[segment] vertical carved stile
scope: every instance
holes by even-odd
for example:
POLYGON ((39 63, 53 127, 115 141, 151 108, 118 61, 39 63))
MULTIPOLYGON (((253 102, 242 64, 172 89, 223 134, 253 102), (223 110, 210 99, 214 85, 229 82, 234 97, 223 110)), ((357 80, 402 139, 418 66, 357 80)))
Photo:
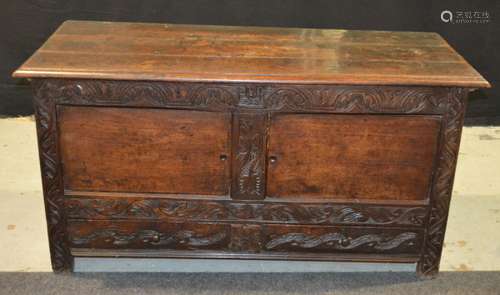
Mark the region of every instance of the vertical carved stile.
POLYGON ((267 131, 267 115, 262 113, 236 113, 234 117, 233 128, 234 147, 233 152, 233 171, 231 195, 233 199, 263 199, 265 195, 265 151, 267 131))
POLYGON ((437 166, 437 170, 432 189, 430 214, 427 223, 427 232, 425 238, 421 259, 417 267, 418 276, 432 278, 438 274, 446 227, 448 216, 454 177, 459 148, 464 117, 467 93, 466 89, 458 88, 450 89, 446 99, 447 109, 445 116, 445 122, 441 137, 440 154, 437 166))
POLYGON ((36 119, 38 143, 44 198, 48 228, 49 242, 52 267, 55 272, 67 271, 72 269, 73 259, 67 244, 66 233, 66 222, 63 209, 64 205, 62 175, 61 166, 58 149, 56 111, 55 98, 51 98, 51 92, 50 81, 46 80, 36 80, 33 82, 34 90, 34 106, 36 119))

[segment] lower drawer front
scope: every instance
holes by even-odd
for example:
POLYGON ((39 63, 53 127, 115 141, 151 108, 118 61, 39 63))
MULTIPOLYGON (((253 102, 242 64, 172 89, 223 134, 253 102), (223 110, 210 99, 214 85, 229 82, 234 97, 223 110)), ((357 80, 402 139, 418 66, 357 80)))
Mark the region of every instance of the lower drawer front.
POLYGON ((202 224, 164 223, 129 222, 101 221, 79 221, 69 223, 68 228, 69 240, 72 247, 96 248, 109 249, 221 249, 227 248, 230 236, 230 225, 202 224))
POLYGON ((411 229, 368 227, 311 226, 289 225, 275 225, 192 223, 144 222, 128 221, 74 221, 69 221, 68 227, 69 243, 72 248, 109 249, 159 249, 182 250, 207 250, 242 253, 344 253, 383 254, 419 254, 423 234, 421 229, 411 229))
POLYGON ((273 226, 266 226, 263 231, 264 241, 263 248, 267 251, 294 252, 327 252, 366 253, 383 253, 406 254, 418 253, 421 243, 421 232, 418 230, 407 230, 388 228, 349 228, 327 227, 273 226))

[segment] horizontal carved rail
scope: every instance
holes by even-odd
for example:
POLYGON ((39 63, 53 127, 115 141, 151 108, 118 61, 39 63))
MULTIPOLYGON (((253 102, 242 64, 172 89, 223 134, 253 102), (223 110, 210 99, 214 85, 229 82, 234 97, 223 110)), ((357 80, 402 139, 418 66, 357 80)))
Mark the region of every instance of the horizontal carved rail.
POLYGON ((446 112, 448 105, 447 99, 450 88, 439 87, 365 86, 309 85, 240 84, 210 83, 186 83, 131 81, 50 79, 41 79, 37 85, 36 94, 41 97, 49 97, 58 104, 93 105, 149 107, 182 108, 216 110, 233 110, 237 109, 258 111, 289 112, 304 112, 361 113, 441 114, 446 112))
POLYGON ((409 206, 321 203, 291 203, 262 201, 248 202, 217 200, 195 200, 160 198, 105 197, 101 198, 91 197, 65 197, 65 210, 69 218, 80 219, 132 219, 149 220, 172 219, 200 221, 276 223, 295 224, 324 224, 375 225, 416 226, 423 226, 427 211, 426 206, 409 206))

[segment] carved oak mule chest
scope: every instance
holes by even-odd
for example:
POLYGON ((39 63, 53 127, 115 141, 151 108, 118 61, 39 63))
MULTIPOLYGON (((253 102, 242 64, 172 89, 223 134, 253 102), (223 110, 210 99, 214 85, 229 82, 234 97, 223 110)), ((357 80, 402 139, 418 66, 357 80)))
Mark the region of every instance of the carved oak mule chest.
POLYGON ((53 271, 71 270, 75 256, 271 259, 417 263, 417 272, 423 276, 434 276, 438 273, 468 90, 490 85, 436 33, 424 33, 237 27, 68 21, 15 73, 15 77, 31 78, 33 85, 40 159, 53 271))

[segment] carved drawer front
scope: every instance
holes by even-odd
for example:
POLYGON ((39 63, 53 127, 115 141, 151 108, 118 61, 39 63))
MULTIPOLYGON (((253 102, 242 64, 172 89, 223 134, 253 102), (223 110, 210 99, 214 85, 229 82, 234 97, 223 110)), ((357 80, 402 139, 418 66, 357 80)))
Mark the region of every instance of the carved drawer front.
POLYGON ((164 223, 121 221, 70 221, 68 227, 69 242, 72 248, 119 249, 175 249, 182 250, 205 249, 224 249, 229 245, 230 239, 230 225, 217 224, 164 223))
POLYGON ((292 252, 359 253, 370 254, 379 253, 402 254, 417 254, 420 250, 422 239, 422 231, 415 229, 410 230, 382 228, 330 227, 312 226, 285 226, 269 225, 264 227, 262 244, 264 251, 292 252))
POLYGON ((229 191, 230 175, 230 142, 231 114, 199 111, 152 109, 140 108, 84 107, 62 106, 58 110, 61 153, 63 164, 65 189, 86 191, 147 192, 178 193, 208 195, 227 195, 229 191))
POLYGON ((294 253, 302 252, 323 254, 334 253, 393 254, 417 254, 420 250, 422 239, 422 229, 383 228, 377 227, 321 226, 239 224, 219 223, 202 223, 127 221, 82 221, 70 220, 68 226, 68 236, 70 247, 83 249, 132 249, 185 250, 208 250, 224 252, 245 253, 258 253, 262 255, 287 252, 294 253))
POLYGON ((360 115, 322 114, 278 114, 272 118, 268 145, 267 195, 271 197, 284 198, 367 199, 396 200, 424 200, 428 198, 438 143, 441 121, 440 116, 422 115, 415 116, 403 115, 360 115))

